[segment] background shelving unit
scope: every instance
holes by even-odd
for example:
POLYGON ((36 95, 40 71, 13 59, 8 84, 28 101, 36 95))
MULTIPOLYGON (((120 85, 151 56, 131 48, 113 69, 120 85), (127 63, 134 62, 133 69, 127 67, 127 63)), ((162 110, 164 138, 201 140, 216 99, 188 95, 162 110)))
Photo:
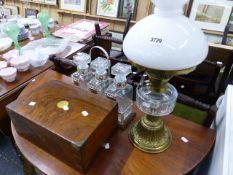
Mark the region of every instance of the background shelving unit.
MULTIPOLYGON (((100 21, 109 23, 110 25, 110 30, 119 32, 123 32, 124 31, 125 19, 118 18, 114 18, 102 16, 97 16, 96 13, 96 8, 97 0, 91 0, 90 9, 89 13, 83 13, 75 11, 64 10, 59 8, 59 5, 52 5, 31 0, 5 0, 7 5, 11 5, 18 6, 20 14, 23 16, 25 15, 25 8, 36 9, 40 11, 47 11, 54 19, 58 21, 60 25, 66 25, 80 19, 87 19, 100 21)), ((139 20, 148 15, 151 8, 151 0, 138 0, 137 10, 136 18, 131 21, 131 26, 137 22, 139 20)))
MULTIPOLYGON (((5 0, 6 4, 9 5, 13 5, 18 7, 20 13, 23 17, 25 14, 25 8, 36 9, 40 11, 47 11, 54 19, 58 21, 61 26, 69 24, 77 20, 83 19, 87 19, 100 21, 109 23, 110 25, 110 29, 111 31, 122 32, 124 31, 125 19, 116 18, 101 16, 97 16, 96 13, 96 8, 97 0, 91 0, 90 8, 89 13, 83 13, 75 11, 64 10, 59 8, 59 0, 56 1, 58 1, 57 5, 53 5, 45 3, 35 1, 31 0, 5 0)), ((132 20, 131 21, 131 26, 135 24, 138 21, 151 13, 153 6, 151 2, 151 0, 138 0, 137 8, 136 13, 137 11, 136 18, 132 20)), ((224 34, 221 32, 211 31, 207 30, 203 30, 206 34, 215 35, 219 37, 220 37, 224 34)), ((228 37, 233 37, 233 34, 229 34, 228 37)))
MULTIPOLYGON (((120 22, 126 22, 126 19, 116 18, 107 17, 103 16, 92 15, 87 13, 81 13, 72 11, 64 10, 57 10, 58 13, 63 13, 75 15, 82 16, 85 18, 86 17, 90 17, 98 19, 111 20, 117 21, 120 22)), ((136 22, 135 20, 131 20, 131 23, 135 24, 136 22)))

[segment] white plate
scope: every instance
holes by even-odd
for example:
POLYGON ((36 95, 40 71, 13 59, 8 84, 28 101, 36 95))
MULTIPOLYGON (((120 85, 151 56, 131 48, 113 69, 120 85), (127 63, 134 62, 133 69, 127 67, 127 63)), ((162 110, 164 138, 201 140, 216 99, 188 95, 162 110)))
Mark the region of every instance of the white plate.
POLYGON ((0 52, 2 52, 6 50, 11 46, 12 42, 13 41, 9 38, 1 38, 0 47, 0 52))

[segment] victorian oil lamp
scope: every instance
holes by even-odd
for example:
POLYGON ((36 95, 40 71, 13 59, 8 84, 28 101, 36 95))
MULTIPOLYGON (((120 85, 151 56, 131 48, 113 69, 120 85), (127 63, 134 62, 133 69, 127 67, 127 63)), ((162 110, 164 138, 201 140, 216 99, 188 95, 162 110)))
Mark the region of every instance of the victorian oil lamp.
POLYGON ((148 75, 150 80, 150 84, 139 87, 136 93, 136 103, 138 108, 146 114, 129 129, 129 138, 132 144, 139 149, 145 152, 154 153, 158 153, 164 151, 171 145, 172 135, 168 127, 165 126, 161 117, 170 114, 173 110, 176 102, 177 92, 175 88, 170 84, 168 82, 173 75, 186 74, 194 70, 196 66, 202 62, 206 58, 208 51, 208 45, 203 33, 196 24, 186 17, 182 15, 182 6, 184 2, 183 0, 152 0, 155 5, 154 14, 144 18, 133 26, 126 36, 123 43, 123 48, 124 52, 133 65, 140 69, 145 71, 148 75))

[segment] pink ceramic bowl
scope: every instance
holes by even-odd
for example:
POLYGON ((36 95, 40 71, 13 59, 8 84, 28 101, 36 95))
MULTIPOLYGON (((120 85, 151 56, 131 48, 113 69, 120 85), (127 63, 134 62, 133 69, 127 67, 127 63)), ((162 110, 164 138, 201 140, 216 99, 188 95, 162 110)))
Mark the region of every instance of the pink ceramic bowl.
POLYGON ((0 61, 0 70, 7 67, 7 62, 5 61, 0 61))
POLYGON ((13 67, 7 67, 0 70, 0 76, 7 82, 13 82, 14 81, 16 77, 17 69, 13 67))
POLYGON ((29 58, 28 57, 24 55, 20 55, 20 56, 15 57, 10 60, 10 62, 11 66, 16 67, 19 72, 23 72, 28 70, 30 66, 29 58))

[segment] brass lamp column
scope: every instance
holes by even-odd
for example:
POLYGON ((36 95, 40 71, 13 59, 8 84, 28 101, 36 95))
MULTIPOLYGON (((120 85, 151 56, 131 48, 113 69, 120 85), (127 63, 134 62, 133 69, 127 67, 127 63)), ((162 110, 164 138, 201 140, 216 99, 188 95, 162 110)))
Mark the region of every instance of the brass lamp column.
POLYGON ((185 74, 190 72, 207 57, 208 49, 208 44, 203 33, 195 23, 183 15, 182 9, 185 0, 151 0, 155 5, 154 14, 150 15, 139 21, 130 29, 125 38, 123 44, 123 50, 128 59, 138 68, 145 71, 148 75, 150 80, 150 85, 143 85, 137 88, 136 97, 136 102, 137 106, 145 115, 129 129, 129 139, 134 146, 145 152, 154 153, 162 152, 168 148, 172 141, 172 134, 169 129, 165 126, 160 117, 170 114, 173 110, 175 106, 177 97, 177 92, 175 88, 167 82, 173 75, 185 74))
POLYGON ((139 94, 140 88, 137 92, 137 104, 138 108, 144 112, 145 114, 142 118, 131 127, 129 131, 129 138, 132 144, 139 149, 145 152, 152 153, 159 153, 165 150, 169 147, 171 143, 172 137, 170 130, 164 124, 163 120, 161 120, 160 116, 166 115, 172 112, 177 96, 176 89, 172 86, 167 84, 170 78, 174 75, 186 74, 192 71, 193 68, 177 71, 161 71, 143 68, 141 66, 133 64, 137 67, 147 72, 151 82, 146 93, 146 94, 150 93, 155 99, 150 102, 147 102, 146 106, 142 107, 144 102, 140 103, 139 94), (162 94, 166 94, 167 98, 165 100, 162 94))

